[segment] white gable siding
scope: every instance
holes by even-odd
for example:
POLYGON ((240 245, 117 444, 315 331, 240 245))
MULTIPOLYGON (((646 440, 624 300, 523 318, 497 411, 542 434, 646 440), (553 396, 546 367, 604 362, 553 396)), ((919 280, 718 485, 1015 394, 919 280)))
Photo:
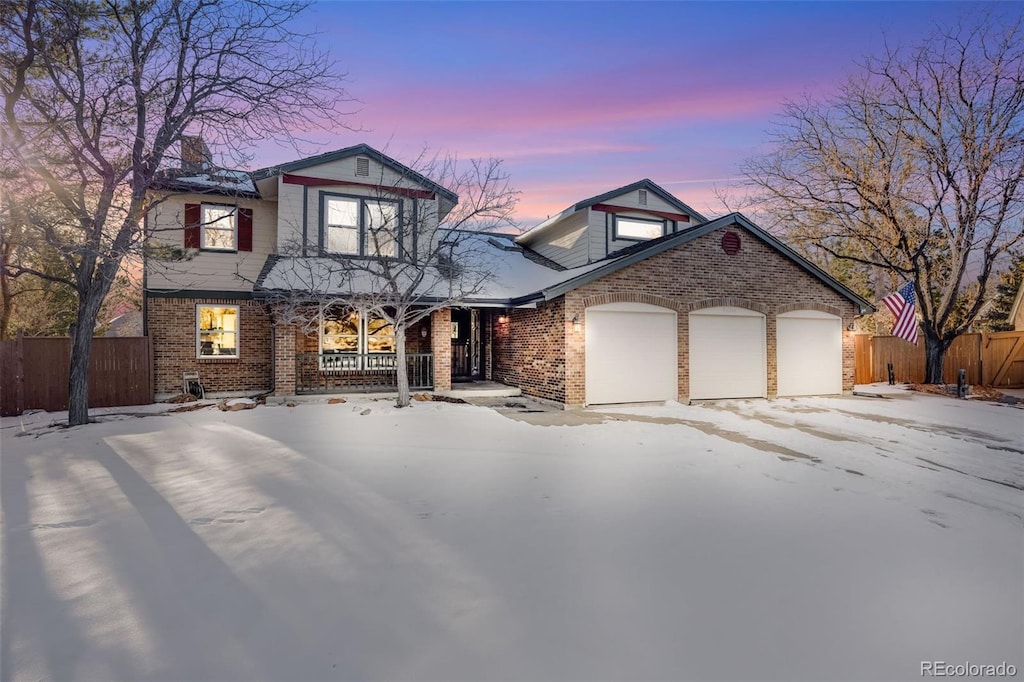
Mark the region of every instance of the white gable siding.
POLYGON ((278 225, 277 244, 278 252, 284 254, 296 254, 301 250, 303 230, 303 210, 304 188, 299 185, 284 183, 283 177, 278 177, 278 225))
POLYGON ((149 241, 150 246, 163 246, 184 249, 184 218, 186 204, 217 203, 228 203, 253 210, 253 250, 249 252, 225 253, 190 250, 190 259, 177 261, 146 257, 146 285, 149 289, 166 290, 193 289, 223 291, 250 291, 268 256, 275 251, 277 241, 276 224, 277 203, 258 199, 237 199, 221 196, 192 194, 172 196, 152 209, 147 220, 152 236, 149 241))
POLYGON ((590 242, 589 238, 586 211, 580 211, 566 218, 560 223, 544 233, 541 240, 529 245, 536 252, 568 268, 576 267, 588 264, 590 255, 590 242))
MULTIPOLYGON (((612 213, 588 208, 588 218, 591 259, 598 260, 637 243, 635 240, 617 240, 613 238, 612 213)), ((608 205, 637 208, 638 212, 628 212, 615 214, 625 218, 630 217, 649 220, 661 220, 661 218, 642 212, 646 210, 658 211, 680 214, 680 209, 659 197, 654 193, 648 190, 646 206, 639 206, 639 191, 632 191, 601 202, 608 205)), ((689 222, 683 221, 668 221, 665 232, 679 231, 697 223, 692 216, 689 222)))
MULTIPOLYGON (((412 198, 399 196, 389 197, 385 191, 368 185, 396 186, 417 190, 430 190, 419 183, 414 183, 371 158, 369 165, 369 176, 356 176, 356 156, 298 170, 294 174, 304 177, 347 181, 355 184, 331 184, 304 186, 285 182, 283 176, 279 180, 279 203, 280 209, 278 246, 281 253, 299 256, 305 227, 307 255, 314 255, 318 252, 321 232, 320 213, 324 195, 393 199, 400 201, 405 217, 404 224, 403 245, 405 249, 412 249, 411 219, 414 202, 412 198)), ((426 210, 429 215, 436 216, 436 199, 417 199, 421 214, 426 210)))

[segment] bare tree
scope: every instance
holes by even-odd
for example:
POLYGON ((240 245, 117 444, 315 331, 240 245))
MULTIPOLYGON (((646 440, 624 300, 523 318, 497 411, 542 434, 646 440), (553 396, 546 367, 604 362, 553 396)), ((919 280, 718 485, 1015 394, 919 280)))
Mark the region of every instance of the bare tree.
POLYGON ((459 203, 452 205, 440 197, 435 201, 406 202, 410 207, 403 216, 382 213, 371 218, 367 227, 367 257, 357 258, 328 254, 309 256, 299 245, 281 250, 284 257, 276 264, 267 287, 276 290, 270 299, 278 321, 294 324, 307 333, 320 333, 323 310, 342 308, 370 314, 389 323, 395 338, 395 366, 398 390, 397 407, 411 404, 406 352, 406 332, 434 311, 457 305, 483 293, 495 277, 494 246, 487 241, 487 234, 516 225, 511 218, 520 194, 510 186, 509 177, 499 160, 472 160, 461 163, 453 157, 428 157, 425 153, 407 167, 412 170, 399 178, 381 177, 374 197, 386 201, 404 196, 404 191, 418 186, 418 178, 425 177, 459 196, 459 203))
MULTIPOLYGON (((62 257, 71 276, 58 279, 74 289, 78 298, 69 387, 69 425, 88 421, 88 364, 98 312, 124 257, 145 239, 144 218, 152 203, 146 192, 186 133, 197 134, 222 149, 243 150, 256 140, 285 137, 325 121, 337 126, 338 106, 344 97, 334 66, 307 36, 290 28, 306 4, 290 0, 265 3, 258 0, 0 0, 0 87, 4 105, 0 160, 29 181, 40 181, 67 218, 60 226, 34 225, 41 240, 62 257)), ((51 275, 23 262, 20 271, 51 279, 51 275)))
POLYGON ((955 337, 968 329, 983 306, 993 270, 1024 237, 1024 28, 1021 17, 984 16, 974 25, 938 30, 914 49, 888 49, 881 58, 872 58, 830 98, 787 103, 777 129, 773 132, 774 152, 748 162, 744 173, 761 192, 761 200, 791 240, 852 265, 850 275, 877 296, 907 280, 914 282, 926 352, 926 382, 941 383, 944 354, 955 337))

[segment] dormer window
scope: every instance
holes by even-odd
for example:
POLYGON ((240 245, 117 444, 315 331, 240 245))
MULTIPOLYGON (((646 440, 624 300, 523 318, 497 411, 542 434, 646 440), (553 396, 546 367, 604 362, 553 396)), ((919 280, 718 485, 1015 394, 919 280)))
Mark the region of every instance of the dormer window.
POLYGON ((369 159, 364 157, 356 157, 356 176, 365 177, 369 177, 369 159))
POLYGON ((614 239, 641 241, 662 237, 665 233, 665 222, 652 220, 614 216, 614 239))

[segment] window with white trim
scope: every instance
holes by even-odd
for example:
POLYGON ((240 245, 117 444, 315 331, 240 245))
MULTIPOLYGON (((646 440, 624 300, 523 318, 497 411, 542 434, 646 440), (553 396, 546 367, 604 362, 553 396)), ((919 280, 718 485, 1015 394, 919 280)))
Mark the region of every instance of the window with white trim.
POLYGON ((200 246, 202 249, 232 251, 237 250, 237 208, 232 206, 213 204, 201 204, 200 246))
POLYGON ((208 305, 198 304, 196 308, 196 354, 198 358, 239 358, 239 329, 240 307, 236 305, 208 305))
POLYGON ((320 344, 321 368, 328 370, 354 370, 391 369, 395 366, 396 338, 393 326, 384 319, 368 313, 362 313, 343 307, 332 307, 321 311, 320 344))
POLYGON ((640 241, 652 239, 663 236, 665 229, 664 221, 645 220, 643 219, 614 216, 614 238, 640 241))

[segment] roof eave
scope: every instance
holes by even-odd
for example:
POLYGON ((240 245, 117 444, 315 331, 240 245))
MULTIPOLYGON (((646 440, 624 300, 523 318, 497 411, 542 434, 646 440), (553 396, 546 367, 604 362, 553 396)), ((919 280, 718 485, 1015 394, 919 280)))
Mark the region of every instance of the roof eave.
POLYGON ((369 156, 402 175, 407 176, 416 182, 428 187, 454 204, 459 204, 459 198, 457 194, 394 159, 364 143, 354 146, 254 171, 250 174, 254 182, 260 180, 309 167, 359 155, 369 156))
POLYGON ((825 284, 858 306, 860 314, 866 314, 877 310, 872 304, 843 285, 750 221, 740 213, 732 213, 725 216, 702 224, 676 234, 671 238, 617 259, 611 260, 605 265, 538 292, 546 300, 551 300, 611 273, 698 238, 723 227, 737 223, 771 245, 825 284))

